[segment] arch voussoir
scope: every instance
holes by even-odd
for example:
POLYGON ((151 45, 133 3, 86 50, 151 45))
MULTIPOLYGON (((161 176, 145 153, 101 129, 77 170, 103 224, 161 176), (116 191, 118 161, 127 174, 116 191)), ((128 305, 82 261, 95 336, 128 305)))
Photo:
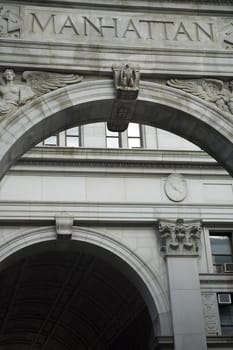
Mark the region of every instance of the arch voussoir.
MULTIPOLYGON (((107 121, 110 117, 115 97, 115 93, 112 80, 98 80, 84 82, 68 86, 49 93, 20 108, 14 113, 0 120, 0 177, 2 178, 7 171, 25 152, 45 138, 66 128, 76 125, 107 121)), ((214 105, 182 91, 164 85, 151 82, 141 82, 139 97, 137 101, 137 107, 133 116, 133 121, 165 129, 187 139, 196 144, 213 156, 232 176, 233 174, 233 119, 230 114, 221 111, 214 105)))

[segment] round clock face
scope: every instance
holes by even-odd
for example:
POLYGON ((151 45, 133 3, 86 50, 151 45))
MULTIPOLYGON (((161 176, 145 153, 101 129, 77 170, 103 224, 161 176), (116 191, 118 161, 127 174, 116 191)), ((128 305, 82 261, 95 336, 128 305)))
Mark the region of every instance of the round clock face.
POLYGON ((165 183, 165 192, 168 198, 173 201, 178 202, 184 200, 187 194, 187 184, 185 179, 182 175, 178 174, 172 174, 170 175, 169 175, 165 183))

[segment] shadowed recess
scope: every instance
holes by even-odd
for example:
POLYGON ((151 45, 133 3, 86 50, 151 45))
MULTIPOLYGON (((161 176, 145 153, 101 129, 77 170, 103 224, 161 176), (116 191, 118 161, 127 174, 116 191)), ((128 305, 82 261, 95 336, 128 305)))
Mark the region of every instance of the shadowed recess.
POLYGON ((21 258, 17 263, 13 263, 0 272, 0 349, 9 350, 55 350, 65 349, 69 350, 124 349, 147 350, 152 328, 151 320, 145 304, 136 287, 121 273, 117 269, 98 257, 86 252, 62 251, 47 251, 21 258))

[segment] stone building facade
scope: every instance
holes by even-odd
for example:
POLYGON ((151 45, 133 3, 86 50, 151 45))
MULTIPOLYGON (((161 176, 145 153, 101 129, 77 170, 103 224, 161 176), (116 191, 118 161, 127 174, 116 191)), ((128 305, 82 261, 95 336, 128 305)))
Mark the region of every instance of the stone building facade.
POLYGON ((231 0, 190 1, 92 0, 5 1, 0 2, 0 177, 0 349, 8 350, 117 349, 148 350, 152 349, 199 350, 233 348, 233 102, 233 5, 231 0))

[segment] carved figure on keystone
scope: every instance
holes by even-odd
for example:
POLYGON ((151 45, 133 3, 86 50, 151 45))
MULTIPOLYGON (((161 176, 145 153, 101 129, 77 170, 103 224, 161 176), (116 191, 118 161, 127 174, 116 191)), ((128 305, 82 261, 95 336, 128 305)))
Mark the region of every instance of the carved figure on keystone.
POLYGON ((136 86, 136 73, 135 69, 128 64, 127 63, 123 69, 122 67, 121 74, 121 86, 124 88, 135 88, 136 86))
POLYGON ((113 70, 115 87, 117 92, 117 98, 119 99, 130 100, 134 100, 137 98, 139 90, 140 71, 138 66, 135 66, 131 64, 127 63, 128 64, 120 65, 113 65, 113 70))
POLYGON ((46 72, 26 71, 18 78, 16 83, 16 75, 13 69, 6 69, 2 76, 0 88, 0 116, 6 115, 15 111, 19 107, 31 101, 31 100, 49 92, 65 86, 71 84, 77 83, 83 80, 81 76, 70 74, 63 74, 46 72))

